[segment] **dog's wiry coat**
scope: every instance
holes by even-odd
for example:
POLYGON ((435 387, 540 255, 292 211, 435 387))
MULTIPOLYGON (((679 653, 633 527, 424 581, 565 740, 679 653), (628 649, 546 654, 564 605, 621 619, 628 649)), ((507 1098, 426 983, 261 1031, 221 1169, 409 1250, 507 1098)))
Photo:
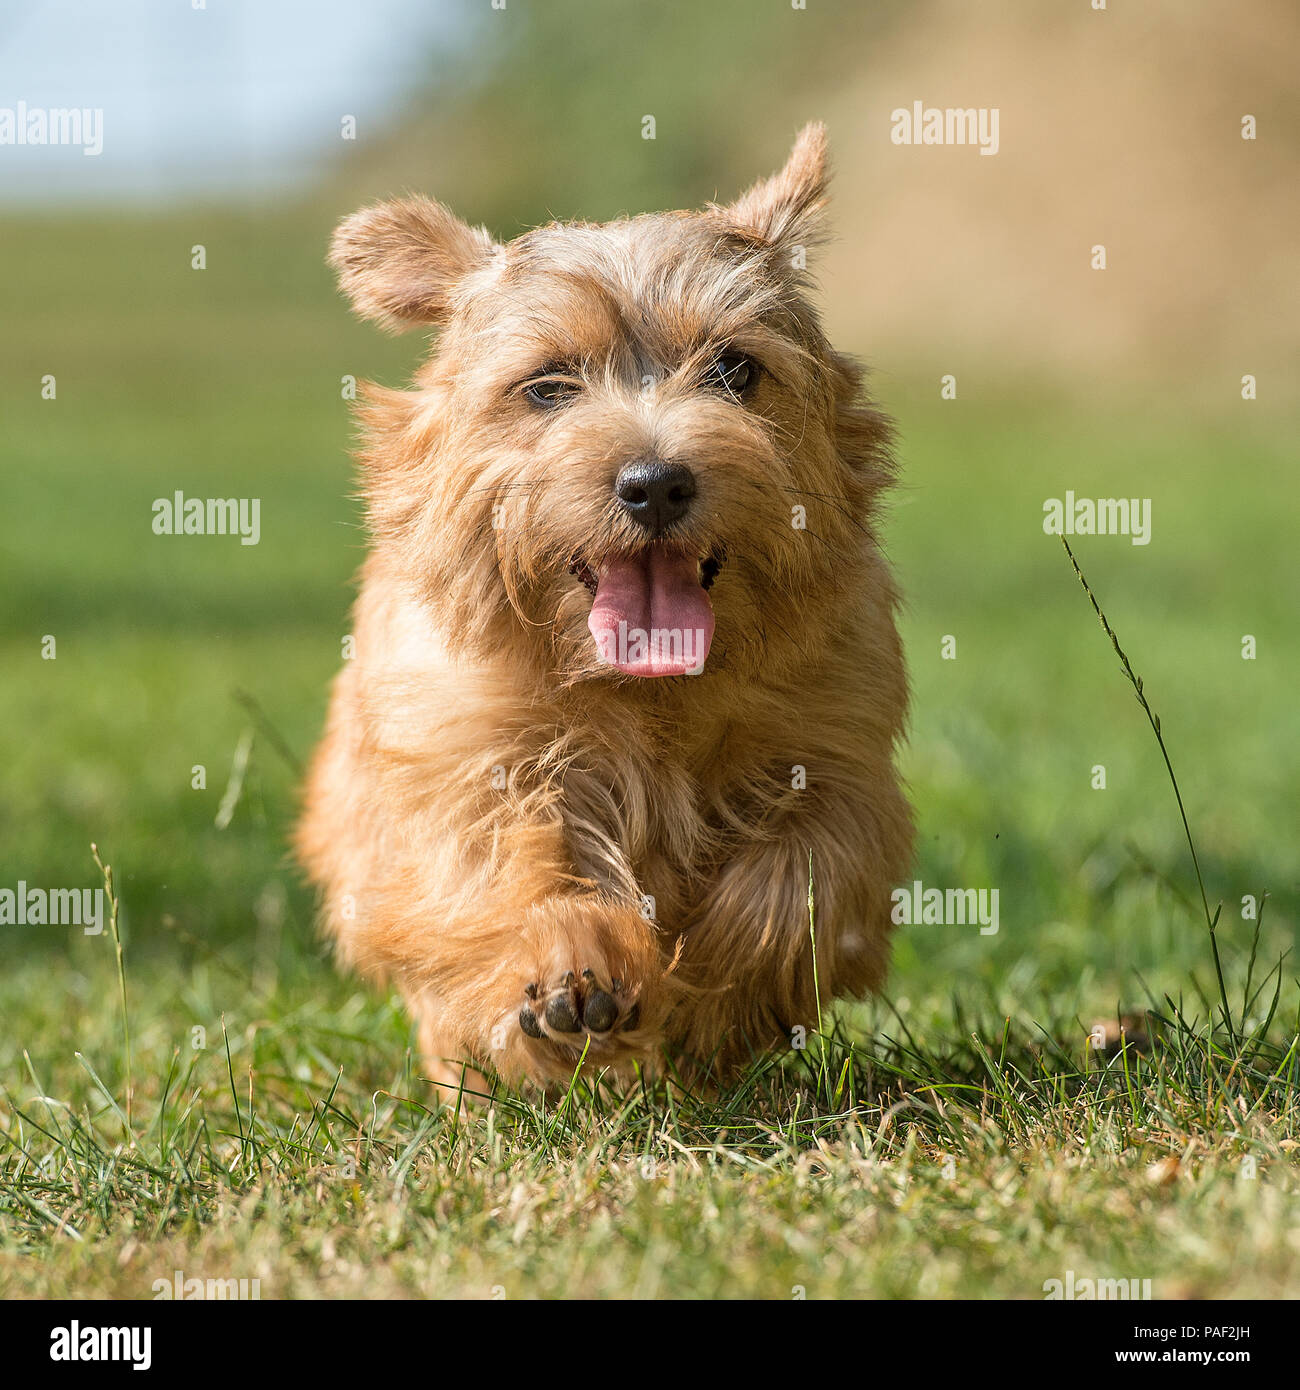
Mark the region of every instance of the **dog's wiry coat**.
POLYGON ((539 1083, 569 1076, 584 1046, 593 1065, 652 1064, 664 1051, 725 1069, 816 1024, 808 900, 810 855, 814 882, 817 972, 821 1001, 875 987, 886 969, 890 890, 908 866, 913 827, 892 761, 907 705, 893 584, 873 534, 879 495, 890 479, 887 423, 862 397, 859 371, 824 339, 800 268, 817 235, 825 184, 824 132, 803 132, 784 170, 727 207, 533 230, 504 247, 421 198, 362 211, 339 227, 331 258, 358 312, 386 323, 438 325, 439 344, 409 392, 369 388, 364 409, 363 484, 372 539, 354 620, 355 656, 338 678, 326 734, 311 772, 297 843, 344 959, 399 986, 416 1018, 430 1075, 453 1086, 464 1060, 539 1083), (584 580, 648 544, 613 498, 619 469, 643 457, 689 467, 697 487, 689 511, 670 531, 673 547, 715 560, 713 645, 701 674, 639 679, 602 663, 587 624, 594 600, 584 580), (707 384, 721 352, 752 360, 757 380, 744 400, 707 384), (539 410, 518 384, 557 371, 570 381, 560 407, 539 410))

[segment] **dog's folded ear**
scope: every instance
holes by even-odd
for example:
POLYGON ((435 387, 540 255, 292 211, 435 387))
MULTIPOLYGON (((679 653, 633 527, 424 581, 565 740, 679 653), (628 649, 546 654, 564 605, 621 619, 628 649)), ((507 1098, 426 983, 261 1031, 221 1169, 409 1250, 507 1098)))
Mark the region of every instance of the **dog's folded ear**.
POLYGON ((469 273, 487 264, 498 248, 485 229, 470 227, 441 204, 419 196, 365 208, 345 219, 335 231, 328 258, 357 314, 395 331, 441 322, 450 311, 455 289, 469 273))
POLYGON ((821 215, 825 207, 828 177, 826 128, 821 122, 807 124, 797 137, 786 164, 779 172, 757 183, 728 206, 709 204, 708 213, 722 220, 738 234, 784 250, 817 243, 823 236, 821 215))

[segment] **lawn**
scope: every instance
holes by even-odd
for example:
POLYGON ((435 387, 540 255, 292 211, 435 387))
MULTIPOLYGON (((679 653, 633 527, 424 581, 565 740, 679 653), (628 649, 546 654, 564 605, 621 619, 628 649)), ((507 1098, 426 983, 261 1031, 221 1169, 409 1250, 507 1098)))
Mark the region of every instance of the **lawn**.
MULTIPOLYGON (((886 999, 836 1009, 805 1051, 762 1060, 733 1094, 695 1097, 665 1083, 628 1091, 580 1081, 558 1106, 507 1094, 470 1120, 435 1110, 395 1004, 336 974, 312 928, 312 903, 285 855, 299 765, 319 730, 363 542, 350 492, 344 375, 401 382, 420 350, 350 323, 316 260, 330 217, 307 206, 288 218, 223 215, 5 224, 6 255, 28 271, 9 287, 0 369, 4 451, 0 885, 96 886, 91 841, 112 866, 121 910, 129 1068, 114 934, 8 924, 0 997, 0 1295, 152 1296, 155 1279, 256 1277, 262 1296, 1042 1297, 1045 1280, 1150 1278, 1155 1297, 1280 1296, 1300 1289, 1300 1138, 1296 1099, 1299 993, 1288 953, 1296 943, 1294 546, 1300 502, 1293 475, 1294 421, 1276 403, 1119 384, 1099 396, 986 373, 993 388, 943 402, 930 363, 882 370, 876 388, 900 423, 903 472, 887 535, 909 601, 903 624, 915 694, 906 768, 921 827, 915 876, 928 886, 998 888, 1000 928, 902 927, 886 999), (1058 540, 1042 531, 1044 499, 1074 494, 1152 498, 1152 542, 1080 537, 1073 548, 1160 716, 1217 926, 1231 1025, 1225 1025, 1197 879, 1161 749, 1058 540), (150 504, 175 493, 261 497, 261 544, 154 536, 150 504), (1126 1016, 1132 1045, 1089 1047, 1090 1030, 1126 1016), (208 270, 189 269, 193 243, 208 246, 208 270), (1269 894, 1261 925, 1242 912, 1269 894)), ((892 366, 866 334, 853 346, 892 366)))

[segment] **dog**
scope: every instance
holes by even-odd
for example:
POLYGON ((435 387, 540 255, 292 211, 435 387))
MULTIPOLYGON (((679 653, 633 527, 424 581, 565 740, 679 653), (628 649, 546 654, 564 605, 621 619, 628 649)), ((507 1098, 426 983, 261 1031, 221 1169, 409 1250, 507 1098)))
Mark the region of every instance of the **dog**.
POLYGON ((887 971, 891 889, 910 863, 913 820, 895 765, 908 699, 894 582, 877 540, 881 497, 894 478, 889 420, 864 397, 861 369, 829 345, 809 296, 808 256, 825 240, 826 132, 817 123, 802 130, 783 169, 726 206, 534 228, 505 245, 424 197, 369 206, 338 226, 328 258, 357 314, 392 329, 437 329, 437 344, 409 390, 363 390, 361 474, 371 548, 360 575, 352 657, 336 680, 325 733, 308 778, 296 844, 344 963, 398 987, 412 1014, 429 1080, 453 1093, 494 1073, 510 1082, 554 1086, 582 1065, 624 1076, 665 1066, 721 1078, 818 1024, 818 1002, 875 989, 887 971))

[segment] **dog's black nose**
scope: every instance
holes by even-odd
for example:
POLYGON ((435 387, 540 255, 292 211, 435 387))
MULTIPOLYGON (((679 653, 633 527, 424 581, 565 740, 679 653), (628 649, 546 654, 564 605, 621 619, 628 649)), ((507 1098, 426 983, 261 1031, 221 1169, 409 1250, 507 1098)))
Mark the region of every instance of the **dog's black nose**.
POLYGON ((690 470, 681 465, 652 460, 633 463, 622 470, 615 483, 615 494, 628 514, 652 534, 658 534, 686 513, 696 490, 695 479, 690 470))

